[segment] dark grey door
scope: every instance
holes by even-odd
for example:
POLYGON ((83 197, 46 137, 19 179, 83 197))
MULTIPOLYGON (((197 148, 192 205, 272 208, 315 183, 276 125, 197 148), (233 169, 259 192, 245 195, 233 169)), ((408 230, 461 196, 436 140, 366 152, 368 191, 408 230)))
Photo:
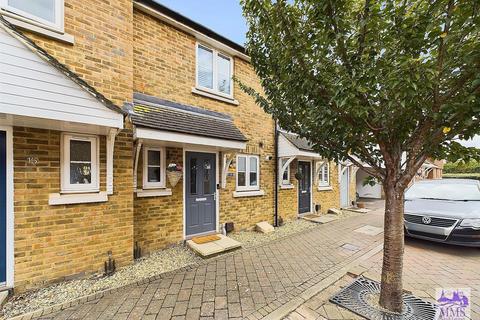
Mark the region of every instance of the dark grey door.
POLYGON ((0 131, 0 288, 6 281, 6 230, 6 185, 7 180, 6 163, 6 131, 0 131))
POLYGON ((216 182, 216 158, 215 154, 194 152, 186 152, 186 182, 186 236, 216 231, 216 206, 215 202, 216 182))
POLYGON ((299 185, 298 192, 300 193, 298 194, 299 212, 301 214, 306 213, 311 211, 311 166, 310 162, 306 162, 298 161, 298 171, 301 175, 301 179, 298 181, 299 185))

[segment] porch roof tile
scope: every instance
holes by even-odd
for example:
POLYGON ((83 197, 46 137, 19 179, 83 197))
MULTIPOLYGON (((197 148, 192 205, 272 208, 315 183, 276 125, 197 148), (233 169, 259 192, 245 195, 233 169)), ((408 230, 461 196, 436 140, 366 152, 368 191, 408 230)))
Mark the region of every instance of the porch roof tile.
POLYGON ((225 114, 208 110, 201 108, 178 103, 139 93, 135 93, 134 98, 133 109, 131 113, 131 119, 133 124, 138 127, 144 127, 154 129, 215 138, 222 139, 240 141, 246 141, 248 140, 234 124, 230 116, 225 114))
POLYGON ((306 139, 305 138, 301 138, 295 134, 289 133, 280 130, 280 134, 284 136, 287 140, 300 150, 305 151, 314 151, 313 148, 312 144, 306 139))

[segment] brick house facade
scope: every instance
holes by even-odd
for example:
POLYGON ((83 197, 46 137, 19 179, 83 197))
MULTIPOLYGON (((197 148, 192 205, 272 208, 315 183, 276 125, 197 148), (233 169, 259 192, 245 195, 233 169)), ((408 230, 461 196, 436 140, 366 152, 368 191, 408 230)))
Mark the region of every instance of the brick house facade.
MULTIPOLYGON (((196 235, 222 231, 224 222, 233 222, 236 230, 250 228, 260 221, 275 222, 275 182, 276 164, 288 160, 288 183, 279 172, 278 199, 278 215, 284 220, 297 219, 302 204, 306 212, 326 212, 330 207, 341 207, 342 189, 339 182, 345 172, 355 173, 352 168, 327 162, 310 150, 275 158, 275 123, 232 79, 233 75, 246 84, 260 90, 260 84, 243 48, 208 29, 150 0, 114 2, 55 0, 60 9, 51 17, 38 16, 24 8, 2 7, 0 53, 9 57, 8 66, 0 70, 12 83, 0 87, 0 145, 4 155, 0 165, 5 182, 0 189, 6 200, 0 215, 5 222, 0 243, 4 267, 0 266, 0 289, 11 288, 21 291, 41 286, 51 282, 101 271, 105 260, 111 255, 120 267, 132 263, 135 242, 147 254, 196 235), (166 168, 170 164, 182 168, 180 181, 173 186, 166 168), (297 180, 299 164, 310 171, 297 180), (310 192, 302 199, 302 190, 310 192)), ((347 173, 346 198, 347 204, 354 200, 354 179, 347 173)))

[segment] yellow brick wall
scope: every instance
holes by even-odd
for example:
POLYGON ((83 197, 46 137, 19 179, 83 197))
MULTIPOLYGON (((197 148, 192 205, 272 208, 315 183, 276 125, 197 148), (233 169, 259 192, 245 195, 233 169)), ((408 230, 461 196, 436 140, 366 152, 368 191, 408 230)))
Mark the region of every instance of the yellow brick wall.
MULTIPOLYGON (((260 155, 260 188, 266 192, 264 196, 256 197, 234 198, 232 193, 235 189, 235 177, 227 177, 227 187, 219 191, 220 201, 220 223, 234 221, 236 230, 252 227, 256 222, 266 220, 273 224, 273 210, 274 160, 266 160, 266 156, 274 156, 274 122, 254 101, 235 84, 234 89, 234 98, 240 102, 238 106, 193 94, 192 89, 195 85, 195 51, 196 41, 194 37, 176 29, 138 11, 134 11, 134 91, 140 92, 177 102, 228 114, 232 117, 235 124, 249 140, 248 145, 249 153, 260 155)), ((170 243, 181 241, 183 234, 183 192, 182 187, 177 186, 170 197, 135 198, 135 212, 136 230, 153 229, 146 224, 156 223, 162 230, 150 233, 152 236, 147 239, 137 231, 135 240, 142 241, 145 252, 159 249, 170 243), (174 217, 175 221, 167 225, 163 224, 164 217, 174 217), (152 238, 167 235, 165 239, 152 238)), ((243 82, 260 90, 259 82, 250 64, 240 59, 234 59, 234 74, 243 82)), ((235 172, 235 163, 233 163, 229 172, 235 172)))
POLYGON ((25 33, 39 45, 108 98, 120 106, 126 101, 131 101, 133 77, 132 66, 132 34, 133 2, 129 0, 103 1, 92 0, 65 0, 64 10, 65 32, 74 36, 74 45, 26 31, 25 33))
MULTIPOLYGON (((14 128, 15 180, 14 208, 15 212, 15 289, 20 291, 83 272, 93 272, 101 269, 108 250, 112 250, 118 266, 130 263, 132 259, 133 236, 132 133, 130 129, 124 129, 115 142, 114 179, 114 194, 107 203, 48 206, 48 193, 58 193, 60 185, 60 132, 23 128, 14 128), (26 157, 35 155, 41 160, 37 166, 31 166, 26 163, 26 157)), ((132 99, 133 73, 132 21, 133 17, 133 4, 131 0, 106 1, 88 0, 65 0, 65 32, 74 36, 74 45, 26 31, 24 33, 113 102, 120 106, 132 99)), ((105 170, 106 164, 105 151, 101 153, 101 188, 105 191, 105 170)), ((105 137, 101 144, 105 150, 105 137)))
MULTIPOLYGON (((14 127, 14 166, 15 258, 15 289, 19 291, 39 286, 65 277, 79 274, 100 271, 107 256, 107 251, 111 250, 119 266, 130 263, 132 259, 133 234, 132 195, 132 166, 131 131, 126 130, 117 137, 114 160, 114 195, 109 197, 109 202, 85 204, 50 206, 48 202, 50 193, 58 193, 60 189, 60 153, 61 131, 14 127), (29 156, 38 159, 38 163, 28 163, 29 156)), ((101 188, 105 192, 105 172, 106 168, 105 155, 105 136, 100 139, 101 179, 101 188)))
MULTIPOLYGON (((167 178, 167 187, 172 190, 172 196, 156 197, 135 197, 134 202, 135 217, 134 218, 134 239, 142 249, 143 253, 149 253, 158 249, 183 240, 183 180, 180 180, 175 187, 171 186, 167 178)), ((179 148, 166 148, 166 164, 173 163, 183 166, 183 149, 179 148)), ((142 189, 143 173, 143 152, 141 152, 137 172, 137 188, 142 189)))
POLYGON ((316 184, 313 189, 314 191, 313 195, 314 203, 321 204, 321 213, 327 213, 330 208, 340 208, 340 189, 338 177, 338 166, 334 162, 330 162, 330 185, 332 188, 332 190, 325 190, 319 191, 316 184))

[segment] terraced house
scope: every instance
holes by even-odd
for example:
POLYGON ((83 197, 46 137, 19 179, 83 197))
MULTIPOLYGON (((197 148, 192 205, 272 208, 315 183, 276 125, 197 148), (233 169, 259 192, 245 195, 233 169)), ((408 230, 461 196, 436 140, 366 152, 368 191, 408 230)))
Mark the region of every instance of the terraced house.
POLYGON ((355 198, 355 171, 351 166, 329 163, 316 154, 309 143, 290 133, 276 130, 274 121, 232 80, 233 76, 257 90, 261 89, 244 48, 197 23, 151 0, 129 1, 62 0, 36 1, 1 0, 0 28, 0 290, 13 288, 22 291, 56 281, 101 271, 105 260, 112 256, 119 267, 132 263, 134 245, 147 254, 198 235, 221 232, 225 223, 232 222, 235 230, 250 228, 259 221, 292 220, 305 213, 325 212, 332 207, 349 206, 355 198))

